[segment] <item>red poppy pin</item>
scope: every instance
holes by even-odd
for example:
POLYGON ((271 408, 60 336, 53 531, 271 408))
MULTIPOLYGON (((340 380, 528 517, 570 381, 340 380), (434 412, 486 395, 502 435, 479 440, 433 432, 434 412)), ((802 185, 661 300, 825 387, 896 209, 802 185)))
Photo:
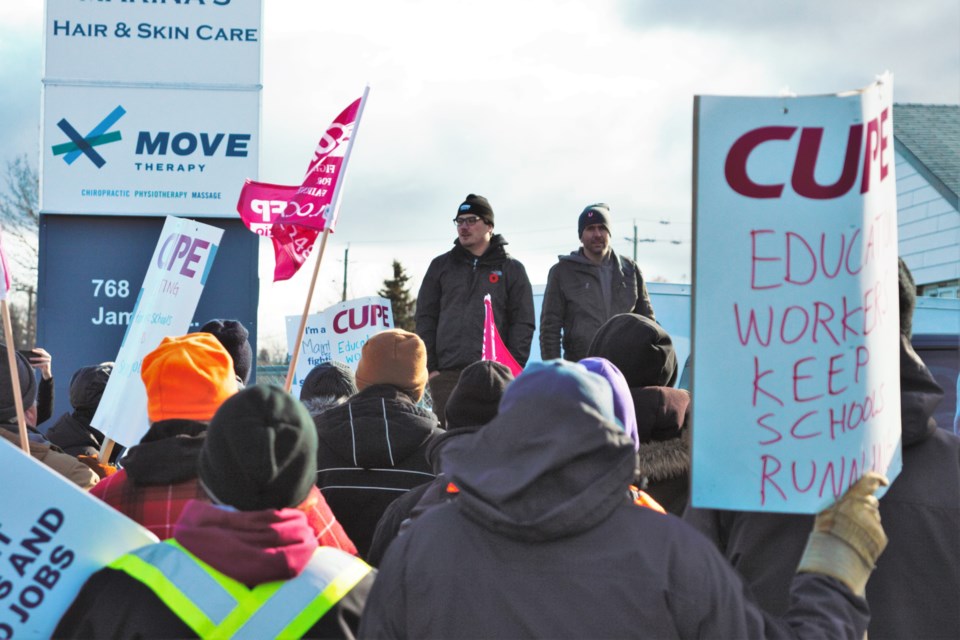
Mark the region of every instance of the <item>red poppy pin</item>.
POLYGON ((499 281, 500 277, 500 272, 494 271, 489 274, 489 281, 491 284, 495 284, 499 281))

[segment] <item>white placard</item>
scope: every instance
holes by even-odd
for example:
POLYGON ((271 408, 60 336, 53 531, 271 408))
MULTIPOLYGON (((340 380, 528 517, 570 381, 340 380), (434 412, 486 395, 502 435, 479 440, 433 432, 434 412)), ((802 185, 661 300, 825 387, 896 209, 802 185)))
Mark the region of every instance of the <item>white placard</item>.
POLYGON ((0 464, 8 481, 7 486, 0 496, 0 638, 49 638, 62 615, 70 605, 89 576, 125 553, 159 540, 151 532, 76 486, 18 449, 0 442, 0 464))
POLYGON ((212 0, 188 2, 154 2, 63 0, 46 0, 44 80, 123 83, 130 82, 258 85, 261 76, 262 10, 261 0, 212 0))
MULTIPOLYGON (((333 360, 347 364, 356 372, 363 345, 374 334, 393 327, 392 306, 389 299, 377 296, 369 296, 339 303, 308 317, 291 391, 298 397, 304 379, 311 369, 320 364, 333 360)), ((288 353, 292 352, 302 316, 286 316, 288 353)))
POLYGON ((259 135, 259 93, 255 91, 180 91, 156 89, 52 86, 44 89, 41 210, 45 213, 212 216, 233 217, 238 196, 245 179, 257 175, 259 135))
POLYGON ((190 220, 167 217, 131 316, 114 368, 91 424, 113 440, 127 447, 137 444, 148 429, 146 392, 140 375, 142 358, 157 347, 164 337, 187 334, 224 230, 190 220))
POLYGON ((833 96, 781 98, 697 97, 695 122, 694 413, 693 505, 714 508, 814 513, 829 505, 868 469, 885 472, 892 480, 900 470, 900 408, 899 387, 896 183, 894 172, 892 77, 888 77, 862 91, 833 96))

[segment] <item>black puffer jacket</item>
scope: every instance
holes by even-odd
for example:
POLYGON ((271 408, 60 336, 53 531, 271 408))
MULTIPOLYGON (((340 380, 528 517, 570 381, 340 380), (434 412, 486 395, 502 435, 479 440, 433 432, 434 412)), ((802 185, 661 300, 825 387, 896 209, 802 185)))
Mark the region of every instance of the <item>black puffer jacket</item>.
POLYGON ((324 412, 314 418, 319 437, 317 484, 331 509, 362 556, 366 555, 379 519, 392 501, 410 489, 433 479, 435 475, 426 457, 426 449, 432 438, 442 433, 435 414, 416 405, 405 393, 390 385, 372 385, 354 396, 346 403, 324 412))
POLYGON ((633 505, 627 495, 634 469, 634 444, 615 421, 606 383, 596 375, 583 373, 578 385, 550 379, 539 389, 540 373, 523 373, 505 393, 498 417, 476 433, 451 440, 441 450, 441 466, 460 490, 456 500, 430 508, 391 544, 367 602, 359 636, 371 638, 633 638, 862 638, 868 618, 865 601, 834 580, 815 574, 801 574, 794 580, 796 606, 783 621, 765 615, 748 596, 741 581, 717 550, 678 518, 633 505))
MULTIPOLYGON (((931 415, 944 394, 905 337, 901 336, 900 353, 903 470, 880 501, 881 522, 890 541, 868 582, 866 592, 872 615, 868 638, 960 638, 960 611, 955 602, 960 590, 960 438, 936 427, 931 415)), ((683 517, 711 539, 750 585, 759 603, 768 611, 779 615, 790 605, 790 584, 813 523, 813 516, 688 508, 683 517)))
POLYGON ((432 261, 424 277, 417 297, 416 332, 426 345, 429 371, 461 369, 481 358, 484 320, 484 296, 490 293, 497 328, 507 348, 522 367, 528 360, 535 326, 535 315, 531 285, 523 265, 505 251, 506 241, 498 234, 492 236, 489 248, 482 256, 476 257, 461 246, 458 238, 453 249, 432 261))

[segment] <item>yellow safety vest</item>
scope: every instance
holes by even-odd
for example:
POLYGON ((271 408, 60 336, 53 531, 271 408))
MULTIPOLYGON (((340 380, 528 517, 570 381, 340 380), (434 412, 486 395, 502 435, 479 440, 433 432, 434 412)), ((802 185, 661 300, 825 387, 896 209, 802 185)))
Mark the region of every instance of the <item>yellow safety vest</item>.
POLYGON ((150 588, 164 604, 201 638, 300 638, 373 569, 363 561, 336 548, 319 547, 301 574, 289 580, 260 584, 252 589, 214 569, 192 554, 172 538, 161 543, 150 545, 120 557, 109 565, 112 569, 121 570, 150 588))

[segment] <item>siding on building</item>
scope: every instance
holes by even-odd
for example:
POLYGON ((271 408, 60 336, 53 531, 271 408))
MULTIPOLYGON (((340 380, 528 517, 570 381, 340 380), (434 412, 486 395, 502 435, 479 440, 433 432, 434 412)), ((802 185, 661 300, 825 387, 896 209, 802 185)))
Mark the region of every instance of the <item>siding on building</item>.
POLYGON ((898 215, 898 247, 900 255, 911 270, 919 289, 929 295, 960 297, 960 211, 957 204, 955 168, 960 151, 957 136, 960 107, 939 105, 907 105, 894 106, 895 153, 898 215))

